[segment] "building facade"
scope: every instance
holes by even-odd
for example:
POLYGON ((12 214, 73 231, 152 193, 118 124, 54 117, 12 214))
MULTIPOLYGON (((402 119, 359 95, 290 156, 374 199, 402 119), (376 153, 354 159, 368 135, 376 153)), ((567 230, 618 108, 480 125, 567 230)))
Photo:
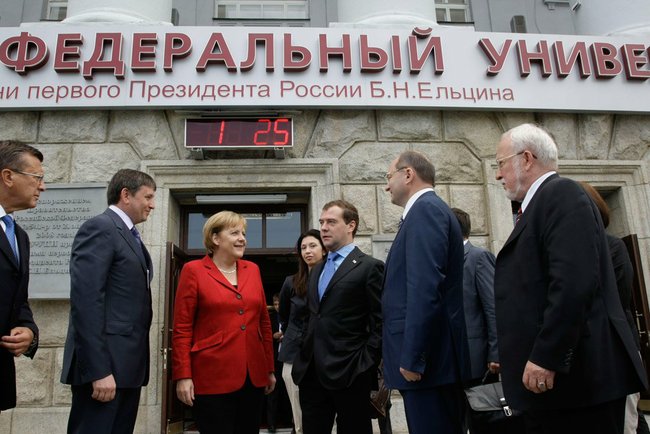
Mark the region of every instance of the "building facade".
MULTIPOLYGON (((363 251, 384 259, 403 210, 391 204, 385 188, 385 173, 391 161, 404 149, 420 150, 429 156, 436 166, 436 192, 451 206, 467 210, 472 218, 472 241, 497 253, 513 229, 511 206, 496 178, 495 148, 502 132, 523 122, 538 122, 554 134, 560 149, 560 174, 594 184, 605 197, 613 213, 609 232, 617 236, 636 234, 645 278, 650 278, 650 184, 650 104, 606 110, 609 100, 594 108, 562 109, 562 100, 547 108, 541 91, 538 107, 499 108, 468 105, 440 106, 359 105, 285 106, 276 100, 264 105, 202 103, 195 106, 113 106, 0 108, 0 139, 20 139, 37 147, 45 155, 46 182, 62 195, 77 188, 105 186, 117 168, 140 169, 152 175, 158 184, 156 209, 140 230, 154 262, 153 300, 154 318, 151 330, 151 379, 143 392, 137 426, 137 433, 180 432, 184 417, 168 381, 170 316, 176 278, 184 260, 202 255, 199 232, 205 217, 223 208, 245 213, 249 220, 248 257, 260 265, 268 298, 279 290, 284 277, 294 272, 293 246, 300 231, 317 226, 322 204, 341 197, 357 205, 361 218, 357 241, 363 251), (293 146, 281 149, 202 149, 186 147, 186 119, 199 117, 225 119, 291 117, 293 146)), ((460 37, 473 32, 504 32, 515 41, 520 33, 555 35, 623 35, 631 45, 649 32, 650 6, 638 0, 633 8, 622 8, 605 1, 551 0, 506 1, 472 0, 406 1, 398 12, 392 2, 335 0, 282 1, 246 0, 143 1, 141 10, 130 8, 127 1, 115 1, 113 10, 97 10, 102 2, 84 1, 13 0, 0 3, 0 29, 14 34, 65 25, 75 27, 75 20, 84 16, 119 15, 120 25, 146 29, 153 22, 166 26, 205 27, 281 27, 286 34, 294 28, 381 28, 392 20, 410 26, 439 22, 460 37), (56 22, 67 17, 68 25, 56 22)), ((64 433, 70 404, 70 390, 59 382, 69 308, 66 296, 48 296, 47 289, 32 285, 34 317, 41 330, 40 347, 35 360, 17 359, 18 408, 0 414, 0 433, 64 433)), ((627 85, 647 94, 648 82, 642 78, 627 85)), ((639 54, 638 69, 648 73, 648 54, 639 54)), ((536 72, 540 84, 546 79, 536 72)))

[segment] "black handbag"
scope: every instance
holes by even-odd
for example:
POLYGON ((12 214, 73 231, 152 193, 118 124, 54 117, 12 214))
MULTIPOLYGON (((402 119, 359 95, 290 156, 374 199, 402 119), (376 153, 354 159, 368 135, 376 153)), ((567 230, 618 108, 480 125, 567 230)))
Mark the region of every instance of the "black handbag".
MULTIPOLYGON (((521 433, 524 431, 523 419, 520 412, 511 408, 507 403, 503 392, 501 380, 493 383, 481 384, 464 390, 470 409, 470 422, 477 432, 521 433)), ((482 382, 484 383, 488 375, 488 371, 482 382)))

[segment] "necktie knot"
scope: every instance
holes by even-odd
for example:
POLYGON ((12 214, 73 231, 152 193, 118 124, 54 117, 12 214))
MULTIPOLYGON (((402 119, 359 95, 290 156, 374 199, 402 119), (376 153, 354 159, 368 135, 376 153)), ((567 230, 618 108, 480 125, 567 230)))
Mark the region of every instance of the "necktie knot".
POLYGON ((132 234, 136 239, 139 243, 142 243, 142 240, 139 232, 135 226, 133 226, 130 230, 132 234))
POLYGON ((515 224, 518 223, 522 216, 523 212, 522 213, 522 208, 520 207, 517 212, 515 220, 515 224))

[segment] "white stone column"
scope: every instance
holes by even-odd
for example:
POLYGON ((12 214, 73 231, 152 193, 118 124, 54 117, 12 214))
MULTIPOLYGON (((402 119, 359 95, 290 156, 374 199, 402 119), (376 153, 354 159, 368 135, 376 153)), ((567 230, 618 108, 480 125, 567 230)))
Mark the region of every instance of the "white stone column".
POLYGON ((570 0, 574 15, 574 21, 577 34, 606 35, 650 35, 650 3, 646 0, 570 0))
POLYGON ((160 23, 171 23, 172 0, 112 0, 108 2, 105 0, 68 0, 66 23, 91 22, 112 22, 135 23, 139 22, 160 23))
POLYGON ((393 0, 337 0, 339 26, 350 24, 357 26, 364 26, 405 25, 432 26, 436 25, 435 4, 434 0, 401 0, 397 1, 393 0))

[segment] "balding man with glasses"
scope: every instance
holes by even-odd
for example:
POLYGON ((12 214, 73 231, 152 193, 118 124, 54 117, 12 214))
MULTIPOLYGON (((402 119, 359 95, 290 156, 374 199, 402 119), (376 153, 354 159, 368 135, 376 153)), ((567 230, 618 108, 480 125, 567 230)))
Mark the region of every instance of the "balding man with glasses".
POLYGON ((44 157, 40 151, 22 142, 10 140, 0 141, 0 224, 2 231, 0 238, 0 311, 0 411, 16 407, 16 381, 14 359, 23 355, 33 358, 38 346, 38 331, 28 301, 29 261, 29 239, 27 233, 14 221, 13 212, 36 207, 40 195, 45 189, 42 163, 44 157))

